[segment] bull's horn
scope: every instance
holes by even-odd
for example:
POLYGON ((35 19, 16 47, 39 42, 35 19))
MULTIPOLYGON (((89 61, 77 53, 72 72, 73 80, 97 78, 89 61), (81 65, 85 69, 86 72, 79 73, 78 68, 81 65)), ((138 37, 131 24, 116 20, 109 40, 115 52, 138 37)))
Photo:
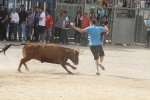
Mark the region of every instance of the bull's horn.
POLYGON ((80 52, 79 53, 79 54, 83 54, 83 51, 85 50, 80 51, 82 50, 77 49, 76 51, 80 52))

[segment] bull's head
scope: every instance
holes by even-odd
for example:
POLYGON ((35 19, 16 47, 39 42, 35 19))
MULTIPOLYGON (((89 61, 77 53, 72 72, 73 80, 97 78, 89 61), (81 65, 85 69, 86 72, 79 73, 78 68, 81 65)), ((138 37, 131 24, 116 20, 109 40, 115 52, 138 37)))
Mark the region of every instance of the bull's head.
POLYGON ((82 54, 84 52, 82 51, 81 51, 77 49, 78 50, 74 50, 74 52, 70 59, 74 64, 74 65, 78 65, 79 61, 79 54, 82 54))

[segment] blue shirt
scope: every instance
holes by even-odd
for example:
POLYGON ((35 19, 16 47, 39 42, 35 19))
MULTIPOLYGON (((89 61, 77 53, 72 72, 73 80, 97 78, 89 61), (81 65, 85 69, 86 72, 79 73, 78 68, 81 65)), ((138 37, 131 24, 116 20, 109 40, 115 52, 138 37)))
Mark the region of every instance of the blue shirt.
MULTIPOLYGON (((150 25, 150 20, 147 20, 146 23, 149 27, 150 25)), ((147 28, 147 31, 150 31, 150 28, 147 28)))
POLYGON ((38 16, 40 16, 40 12, 36 12, 34 16, 34 25, 37 25, 39 23, 39 19, 38 16))
POLYGON ((102 43, 100 39, 102 37, 100 35, 103 31, 104 33, 104 27, 98 26, 90 26, 86 28, 85 27, 85 31, 88 33, 90 40, 90 46, 95 45, 101 45, 102 43))

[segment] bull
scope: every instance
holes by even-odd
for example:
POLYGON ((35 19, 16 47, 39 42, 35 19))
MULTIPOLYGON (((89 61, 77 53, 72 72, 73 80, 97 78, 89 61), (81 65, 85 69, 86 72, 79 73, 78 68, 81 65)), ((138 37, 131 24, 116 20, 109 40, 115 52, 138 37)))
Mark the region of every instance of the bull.
POLYGON ((71 67, 73 70, 77 69, 77 68, 73 66, 69 63, 66 61, 69 59, 75 64, 73 65, 78 65, 79 61, 78 55, 79 57, 79 51, 77 50, 68 48, 53 44, 44 44, 46 45, 31 43, 23 43, 21 44, 10 44, 5 46, 0 52, 1 53, 2 51, 5 55, 6 50, 10 48, 12 46, 19 46, 24 45, 24 46, 22 50, 23 57, 20 61, 20 62, 19 66, 17 70, 19 71, 17 72, 21 72, 21 68, 22 64, 25 66, 26 71, 29 71, 29 69, 26 64, 26 62, 32 59, 34 59, 40 61, 41 61, 41 63, 47 62, 46 63, 60 64, 68 73, 69 74, 73 74, 72 72, 67 69, 66 65, 71 67))

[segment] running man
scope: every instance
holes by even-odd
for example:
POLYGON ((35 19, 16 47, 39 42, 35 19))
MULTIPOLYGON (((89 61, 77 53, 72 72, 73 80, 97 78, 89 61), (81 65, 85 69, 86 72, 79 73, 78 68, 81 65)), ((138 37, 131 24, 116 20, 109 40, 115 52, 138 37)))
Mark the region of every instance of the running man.
POLYGON ((103 27, 99 26, 95 26, 97 25, 97 21, 98 20, 95 19, 91 20, 90 25, 90 26, 84 29, 82 29, 75 27, 75 24, 74 23, 70 23, 71 26, 76 30, 81 33, 83 33, 87 32, 89 36, 90 40, 89 43, 90 41, 90 49, 94 57, 95 63, 96 68, 97 70, 96 74, 99 75, 100 75, 100 74, 99 70, 98 65, 103 69, 101 70, 105 70, 105 69, 102 64, 104 57, 104 52, 102 47, 102 43, 100 39, 100 34, 103 32, 109 32, 109 28, 108 30, 107 26, 103 27), (99 55, 100 57, 100 63, 98 63, 99 55))

